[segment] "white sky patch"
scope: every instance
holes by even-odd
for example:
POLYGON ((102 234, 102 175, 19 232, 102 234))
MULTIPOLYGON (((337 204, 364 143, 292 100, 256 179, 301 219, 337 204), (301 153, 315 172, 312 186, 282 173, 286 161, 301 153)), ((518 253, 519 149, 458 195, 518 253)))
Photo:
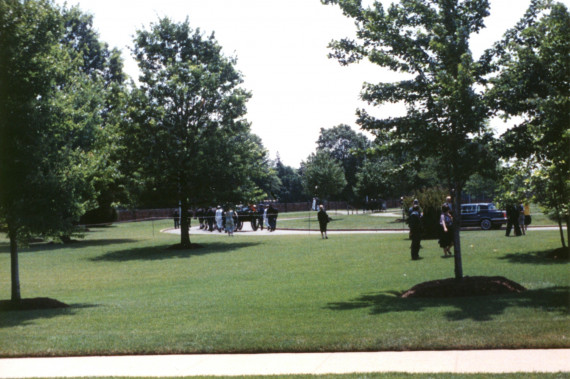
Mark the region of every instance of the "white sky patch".
MULTIPOLYGON (((75 0, 68 0, 69 6, 78 4, 83 11, 94 15, 94 26, 103 41, 122 50, 125 61, 125 71, 133 78, 138 77, 138 69, 130 51, 135 30, 148 27, 164 15, 179 23, 188 17, 192 29, 199 28, 208 35, 213 32, 227 56, 238 56, 237 68, 244 74, 243 87, 254 94, 248 105, 247 120, 252 123, 252 132, 260 136, 273 159, 278 151, 284 164, 296 167, 315 150, 320 128, 329 128, 342 124, 348 124, 358 131, 355 113, 357 108, 365 108, 373 115, 385 117, 401 116, 405 112, 402 106, 389 104, 378 109, 371 109, 358 98, 364 82, 393 81, 395 74, 366 62, 343 67, 336 61, 327 57, 329 50, 327 46, 330 40, 353 36, 355 28, 352 20, 344 17, 339 7, 322 5, 319 0, 75 0)), ((530 4, 530 0, 491 0, 491 14, 486 20, 487 28, 472 38, 471 47, 475 59, 500 38, 502 34, 519 20, 530 4)), ((491 121, 501 132, 511 124, 491 121)), ((570 0, 564 0, 563 3, 570 7, 570 0)), ((56 0, 60 5, 64 0, 56 0)), ((386 5, 392 1, 382 1, 386 5)))

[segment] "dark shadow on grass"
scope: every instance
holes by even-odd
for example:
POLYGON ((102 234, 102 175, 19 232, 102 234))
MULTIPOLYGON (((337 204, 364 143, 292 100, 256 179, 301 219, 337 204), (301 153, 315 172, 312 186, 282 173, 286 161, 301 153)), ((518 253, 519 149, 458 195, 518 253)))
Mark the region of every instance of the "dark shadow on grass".
POLYGON ((85 309, 98 307, 101 305, 77 303, 79 304, 72 304, 65 308, 44 309, 28 310, 0 310, 0 329, 13 327, 33 325, 36 320, 47 319, 63 316, 75 316, 80 310, 85 309))
POLYGON ((205 255, 232 252, 239 249, 251 247, 258 245, 260 243, 246 242, 235 242, 229 243, 213 242, 211 243, 203 243, 191 249, 174 249, 169 245, 164 245, 142 248, 128 249, 110 252, 100 256, 91 259, 91 261, 126 262, 140 260, 146 261, 172 259, 175 258, 188 258, 205 255))
POLYGON ((378 315, 397 312, 420 312, 431 308, 450 307, 456 308, 445 313, 448 320, 453 321, 471 320, 478 321, 489 321, 500 315, 508 308, 528 308, 566 315, 570 309, 568 299, 570 292, 570 287, 552 287, 547 289, 531 290, 516 294, 472 297, 448 298, 434 298, 430 299, 420 298, 401 298, 399 293, 391 291, 367 294, 353 300, 345 302, 329 303, 325 308, 336 311, 347 311, 365 308, 369 309, 371 315, 378 315))
MULTIPOLYGON (((72 243, 64 244, 65 243, 48 242, 32 243, 27 247, 18 249, 18 254, 44 252, 63 249, 78 249, 94 247, 101 247, 119 244, 124 244, 137 242, 137 239, 124 239, 119 238, 115 239, 108 239, 76 240, 74 239, 72 243)), ((10 254, 9 245, 5 247, 0 245, 0 254, 10 254)))
POLYGON ((530 264, 537 265, 535 264, 547 265, 566 264, 570 262, 568 258, 568 250, 564 251, 563 249, 549 249, 551 250, 536 251, 532 252, 518 253, 508 254, 498 258, 502 260, 507 260, 511 263, 530 264))

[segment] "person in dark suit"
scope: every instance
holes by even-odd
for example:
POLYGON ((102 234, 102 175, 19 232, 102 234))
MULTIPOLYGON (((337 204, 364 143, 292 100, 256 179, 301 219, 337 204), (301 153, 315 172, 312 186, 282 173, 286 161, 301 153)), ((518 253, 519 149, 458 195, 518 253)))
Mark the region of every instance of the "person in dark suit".
POLYGON ((328 239, 327 230, 327 226, 328 224, 331 220, 327 213, 326 212, 322 204, 320 205, 319 206, 319 211, 317 215, 322 239, 328 239))
POLYGON ((516 237, 522 235, 519 224, 519 219, 520 211, 518 205, 515 203, 509 203, 506 208, 507 217, 506 236, 509 237, 512 229, 514 227, 516 237))
POLYGON ((271 231, 275 231, 276 227, 276 222, 278 214, 278 210, 272 205, 274 204, 270 204, 268 209, 267 210, 267 215, 269 227, 270 232, 271 231))
POLYGON ((411 256, 412 260, 416 260, 420 259, 419 253, 421 242, 422 227, 421 222, 422 212, 418 202, 415 199, 413 207, 410 210, 409 215, 408 222, 410 230, 410 236, 412 241, 411 246, 411 256))
POLYGON ((179 227, 180 216, 178 210, 175 210, 173 214, 174 226, 175 229, 178 229, 179 227))

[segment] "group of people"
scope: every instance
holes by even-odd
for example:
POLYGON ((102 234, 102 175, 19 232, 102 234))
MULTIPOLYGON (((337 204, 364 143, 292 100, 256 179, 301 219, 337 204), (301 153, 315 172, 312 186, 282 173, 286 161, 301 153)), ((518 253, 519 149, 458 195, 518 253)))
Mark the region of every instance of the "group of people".
MULTIPOLYGON (((238 227, 240 221, 240 216, 237 211, 230 207, 225 211, 221 206, 213 207, 199 208, 192 212, 195 219, 198 219, 199 225, 199 229, 212 232, 216 230, 220 232, 225 231, 229 236, 233 236, 235 231, 238 227)), ((252 205, 249 208, 248 217, 251 222, 255 222, 262 230, 266 227, 268 231, 275 231, 278 211, 273 205, 265 206, 261 204, 260 206, 252 205)), ((174 224, 174 228, 177 229, 180 227, 180 216, 178 210, 175 210, 173 214, 174 224)))
POLYGON ((530 207, 528 203, 523 204, 523 203, 516 204, 512 203, 514 204, 509 204, 506 208, 507 215, 507 219, 506 236, 509 237, 512 229, 514 228, 515 236, 527 235, 526 234, 527 229, 531 222, 530 207))
MULTIPOLYGON (((451 198, 449 195, 441 207, 441 214, 439 220, 439 237, 438 244, 443 249, 444 257, 450 257, 453 255, 451 249, 454 243, 454 222, 452 212, 452 205, 451 198)), ((423 213, 418 201, 416 198, 413 202, 413 206, 408 210, 408 221, 410 229, 410 236, 412 241, 411 246, 411 256, 412 260, 420 260, 419 251, 421 247, 422 221, 423 213)))
MULTIPOLYGON (((441 214, 439 220, 439 237, 438 244, 443 249, 444 257, 450 257, 454 255, 451 251, 454 244, 454 218, 452 213, 453 207, 450 196, 446 196, 446 202, 441 205, 441 214)), ((513 204, 507 206, 507 221, 506 236, 508 237, 513 227, 515 231, 515 236, 525 235, 528 227, 531 222, 530 207, 528 203, 523 204, 521 203, 517 205, 513 204)), ((418 260, 422 233, 421 220, 423 213, 416 198, 408 212, 409 216, 410 236, 412 241, 411 248, 411 254, 412 260, 418 260)))
POLYGON ((220 232, 224 231, 231 235, 235 229, 237 222, 237 214, 231 207, 226 211, 220 206, 215 207, 198 208, 195 213, 195 218, 197 218, 199 222, 199 228, 202 230, 206 230, 212 232, 216 230, 220 232))

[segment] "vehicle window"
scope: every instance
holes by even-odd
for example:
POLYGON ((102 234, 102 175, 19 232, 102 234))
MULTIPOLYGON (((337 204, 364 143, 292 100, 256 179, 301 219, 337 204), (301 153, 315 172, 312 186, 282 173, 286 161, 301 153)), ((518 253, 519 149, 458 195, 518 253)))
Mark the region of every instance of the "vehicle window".
POLYGON ((481 210, 485 210, 489 209, 489 206, 487 205, 480 205, 479 208, 481 210))
POLYGON ((495 210, 497 209, 495 205, 493 204, 489 204, 489 210, 495 210))
POLYGON ((461 212, 462 214, 467 213, 475 213, 476 211, 476 206, 474 205, 464 205, 463 207, 462 205, 461 212))

